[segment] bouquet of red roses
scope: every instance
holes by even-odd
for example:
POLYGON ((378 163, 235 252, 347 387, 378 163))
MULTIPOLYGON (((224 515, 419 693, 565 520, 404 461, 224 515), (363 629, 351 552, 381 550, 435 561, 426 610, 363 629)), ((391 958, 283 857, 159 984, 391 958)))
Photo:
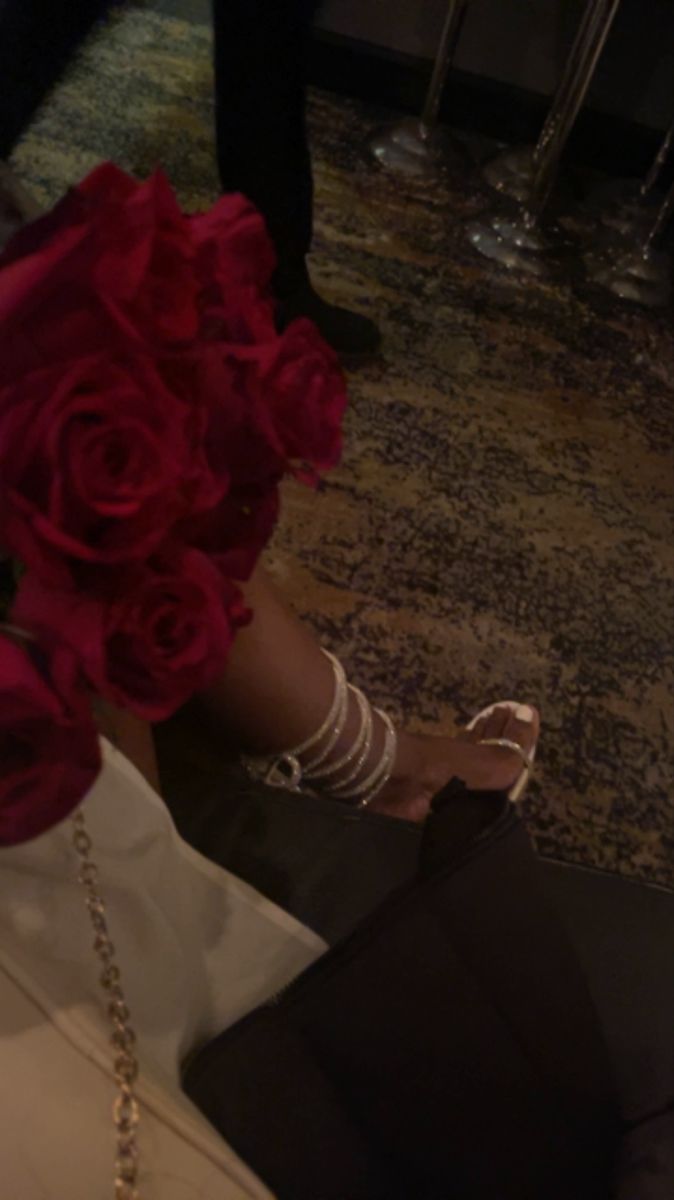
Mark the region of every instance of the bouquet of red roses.
POLYGON ((309 482, 338 459, 345 389, 336 358, 309 321, 300 319, 277 335, 268 287, 275 259, 260 216, 241 196, 225 196, 205 215, 185 216, 161 172, 141 185, 109 163, 98 168, 47 215, 18 232, 0 257, 0 548, 11 558, 16 585, 0 640, 0 845, 33 837, 66 815, 89 789, 101 765, 90 700, 95 693, 151 721, 164 718, 221 672, 236 629, 248 618, 237 583, 249 576, 278 516, 280 480, 288 471, 309 482))

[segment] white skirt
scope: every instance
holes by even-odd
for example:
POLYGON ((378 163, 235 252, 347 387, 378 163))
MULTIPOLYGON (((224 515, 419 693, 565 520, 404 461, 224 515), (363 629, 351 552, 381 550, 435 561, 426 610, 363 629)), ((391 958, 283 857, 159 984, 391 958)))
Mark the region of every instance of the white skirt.
MULTIPOLYGON (((285 984, 327 948, 320 938, 239 879, 195 853, 179 836, 164 804, 126 758, 106 744, 104 770, 83 804, 110 930, 138 1044, 141 1072, 136 1091, 141 1105, 139 1194, 142 1200, 237 1200, 244 1197, 270 1197, 270 1192, 180 1092, 179 1065, 192 1048, 217 1034, 285 984)), ((72 843, 70 820, 35 841, 0 851, 0 1144, 3 1195, 26 1200, 105 1200, 112 1195, 114 1149, 112 1053, 98 976, 100 972, 72 843)))

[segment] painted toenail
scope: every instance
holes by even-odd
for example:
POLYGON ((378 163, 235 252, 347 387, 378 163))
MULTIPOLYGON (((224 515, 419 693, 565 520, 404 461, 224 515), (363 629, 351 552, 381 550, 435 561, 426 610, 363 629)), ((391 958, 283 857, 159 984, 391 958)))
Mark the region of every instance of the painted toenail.
POLYGON ((532 724, 534 720, 534 711, 527 705, 518 705, 515 711, 515 715, 516 719, 525 724, 532 724))

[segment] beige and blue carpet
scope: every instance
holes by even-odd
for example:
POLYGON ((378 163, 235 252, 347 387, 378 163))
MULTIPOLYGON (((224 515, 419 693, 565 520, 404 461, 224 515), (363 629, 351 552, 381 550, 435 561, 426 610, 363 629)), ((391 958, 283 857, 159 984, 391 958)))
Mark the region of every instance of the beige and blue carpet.
MULTIPOLYGON (((672 656, 674 631, 673 472, 674 354, 671 314, 656 316, 546 280, 521 283, 474 255, 463 234, 463 223, 486 202, 472 168, 453 173, 447 183, 426 194, 389 180, 369 162, 363 148, 379 113, 317 93, 310 100, 317 182, 315 272, 326 292, 375 316, 384 328, 383 360, 352 377, 344 461, 318 495, 290 487, 270 564, 290 599, 346 661, 370 694, 424 730, 446 731, 494 698, 516 696, 540 705, 544 724, 538 780, 525 803, 532 828, 542 852, 668 886, 674 882, 674 833, 672 656)), ((209 29, 204 25, 129 6, 95 34, 34 123, 16 154, 16 164, 41 198, 48 201, 105 156, 142 175, 163 163, 187 206, 205 206, 215 198, 209 29)))

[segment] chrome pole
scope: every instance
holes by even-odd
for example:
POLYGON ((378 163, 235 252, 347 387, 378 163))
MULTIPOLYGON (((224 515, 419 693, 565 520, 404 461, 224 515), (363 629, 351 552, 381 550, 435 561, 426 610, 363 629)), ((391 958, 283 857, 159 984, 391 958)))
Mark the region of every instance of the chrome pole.
POLYGON ((437 49, 430 81, 421 116, 421 125, 428 129, 436 123, 442 94, 456 46, 461 23, 468 0, 449 0, 448 6, 437 49))
POLYGON ((642 180, 626 179, 613 179, 602 182, 592 189, 583 206, 589 221, 585 232, 586 256, 590 259, 603 254, 606 258, 625 249, 626 243, 637 244, 641 234, 648 229, 659 206, 660 198, 656 191, 656 185, 674 140, 674 124, 665 134, 654 158, 642 180))
POLYGON ((588 25, 587 41, 580 54, 577 69, 569 85, 564 107, 559 113, 557 123, 550 134, 547 143, 535 157, 536 166, 530 196, 526 204, 526 215, 531 224, 539 218, 549 199, 561 155, 585 98, 619 6, 621 0, 591 0, 590 6, 593 10, 588 25))
POLYGON ((486 181, 497 190, 523 203, 529 199, 538 167, 552 141, 560 137, 562 146, 567 138, 580 105, 576 105, 576 97, 585 80, 585 92, 596 64, 598 40, 607 38, 610 24, 606 24, 607 9, 613 0, 588 0, 586 5, 547 115, 535 146, 516 147, 505 150, 486 163, 483 171, 486 181))
POLYGON ((588 49, 594 39, 596 26, 602 16, 605 0, 590 0, 585 8, 549 110, 534 150, 534 157, 539 158, 557 128, 561 117, 564 113, 588 49))
MULTIPOLYGON (((641 207, 635 206, 631 221, 625 221, 619 238, 612 236, 606 237, 588 250, 585 261, 588 279, 618 296, 652 308, 665 306, 671 297, 672 285, 672 256, 661 246, 662 238, 674 210, 674 182, 672 184, 646 227, 650 207, 645 202, 654 193, 650 189, 642 199, 641 207)), ((663 144, 667 147, 663 156, 659 153, 644 182, 657 179, 672 141, 668 133, 663 144)))
POLYGON ((468 0, 449 0, 433 64, 431 76, 420 117, 405 118, 387 127, 374 136, 370 144, 370 152, 383 167, 396 173, 432 179, 452 156, 452 148, 447 137, 443 137, 438 124, 438 114, 444 87, 460 33, 468 0))
POLYGON ((664 137, 660 147, 656 154, 652 164, 641 185, 640 190, 642 196, 646 196, 656 184, 662 169, 666 161, 674 139, 674 124, 672 124, 664 137))
POLYGON ((643 250, 644 254, 649 254, 655 246, 663 233, 674 210, 674 182, 665 197, 654 222, 644 241, 643 250))
POLYGON ((485 168, 485 177, 499 190, 514 196, 520 203, 519 213, 513 215, 504 209, 470 222, 467 236, 478 251, 510 268, 541 274, 545 268, 545 257, 550 248, 550 240, 539 228, 540 218, 549 200, 563 150, 585 98, 621 0, 589 0, 574 41, 568 62, 551 103, 551 108, 535 147, 507 152, 485 168))

